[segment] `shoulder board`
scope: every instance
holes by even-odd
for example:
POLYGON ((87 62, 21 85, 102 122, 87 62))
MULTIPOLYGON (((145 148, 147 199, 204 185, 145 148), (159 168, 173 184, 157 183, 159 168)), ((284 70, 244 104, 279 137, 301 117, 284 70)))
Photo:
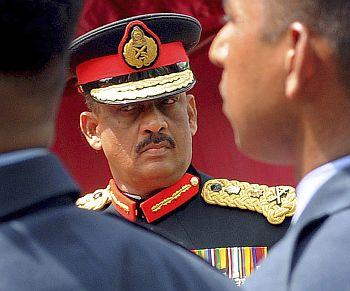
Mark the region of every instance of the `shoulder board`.
POLYGON ((296 196, 295 189, 290 186, 281 186, 269 187, 265 185, 252 184, 245 182, 241 182, 233 180, 221 179, 213 179, 207 181, 203 186, 201 195, 208 204, 212 204, 229 207, 249 210, 263 214, 271 224, 280 224, 286 219, 284 218, 293 216, 296 208, 296 196))
POLYGON ((83 209, 92 210, 101 210, 107 207, 111 202, 111 198, 109 192, 109 186, 106 187, 108 188, 102 189, 98 189, 92 193, 86 195, 80 198, 76 201, 76 206, 83 209))

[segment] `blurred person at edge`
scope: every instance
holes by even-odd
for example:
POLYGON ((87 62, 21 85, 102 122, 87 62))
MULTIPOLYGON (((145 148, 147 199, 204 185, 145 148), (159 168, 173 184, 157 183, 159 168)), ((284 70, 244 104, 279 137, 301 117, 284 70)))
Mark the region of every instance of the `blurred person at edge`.
POLYGON ((266 162, 293 165, 298 184, 297 189, 298 204, 292 223, 285 237, 275 246, 266 260, 245 285, 248 290, 279 290, 350 290, 349 272, 350 268, 350 226, 348 222, 350 218, 350 86, 350 2, 342 0, 333 1, 315 0, 294 1, 278 0, 227 0, 223 2, 227 17, 227 23, 218 34, 211 46, 210 57, 213 62, 223 68, 220 89, 224 103, 223 109, 233 128, 237 146, 252 158, 266 162))
POLYGON ((68 62, 68 47, 73 35, 80 8, 80 0, 0 0, 0 29, 3 41, 0 58, 0 184, 0 290, 157 290, 234 290, 233 283, 194 255, 122 219, 114 219, 99 213, 91 213, 77 208, 74 203, 80 191, 55 156, 48 151, 54 136, 55 118, 65 81, 68 62))

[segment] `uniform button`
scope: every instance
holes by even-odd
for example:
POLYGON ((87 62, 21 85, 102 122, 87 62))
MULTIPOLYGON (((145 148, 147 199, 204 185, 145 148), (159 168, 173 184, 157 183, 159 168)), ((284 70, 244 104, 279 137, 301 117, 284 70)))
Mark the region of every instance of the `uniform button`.
POLYGON ((190 180, 191 185, 193 186, 197 186, 199 183, 199 179, 196 177, 192 177, 190 180))

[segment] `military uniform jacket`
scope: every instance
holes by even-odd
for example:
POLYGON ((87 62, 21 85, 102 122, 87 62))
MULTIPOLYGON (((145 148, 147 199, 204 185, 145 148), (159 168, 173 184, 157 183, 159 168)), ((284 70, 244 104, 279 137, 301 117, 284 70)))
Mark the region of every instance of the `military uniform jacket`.
POLYGON ((66 290, 207 290, 232 290, 232 283, 196 256, 148 231, 124 220, 99 213, 79 209, 73 204, 78 196, 78 188, 54 156, 50 154, 42 154, 0 167, 0 247, 1 251, 0 262, 0 290, 12 291, 27 290, 66 290))
POLYGON ((264 285, 264 290, 277 291, 292 291, 315 290, 321 291, 340 290, 350 290, 349 272, 350 266, 350 254, 349 250, 350 240, 350 168, 348 167, 337 174, 322 186, 310 201, 296 223, 291 226, 286 235, 273 249, 269 256, 258 271, 247 282, 247 290, 261 290, 264 285))
MULTIPOLYGON (((229 182, 227 180, 213 179, 205 174, 199 172, 191 166, 187 172, 200 178, 199 190, 192 199, 163 216, 152 223, 148 223, 142 214, 135 219, 137 223, 191 250, 228 275, 232 278, 239 281, 250 275, 251 270, 258 264, 258 260, 266 256, 267 248, 271 247, 285 234, 290 222, 290 218, 286 217, 282 223, 278 224, 271 224, 263 214, 253 211, 210 204, 202 197, 206 187, 210 194, 215 193, 215 191, 224 189, 224 184, 229 182), (238 262, 230 264, 230 260, 235 260, 238 262), (235 265, 239 270, 229 267, 235 265)), ((108 206, 104 211, 111 214, 120 216, 113 204, 108 205, 108 206)), ((231 185, 231 191, 237 190, 231 185)), ((291 213, 295 212, 293 207, 291 213)))

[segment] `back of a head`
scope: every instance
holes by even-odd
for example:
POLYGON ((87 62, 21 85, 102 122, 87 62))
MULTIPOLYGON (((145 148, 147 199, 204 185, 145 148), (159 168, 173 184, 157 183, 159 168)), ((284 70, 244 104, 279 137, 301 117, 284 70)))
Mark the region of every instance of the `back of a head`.
POLYGON ((80 1, 74 0, 0 0, 0 31, 3 41, 1 48, 0 61, 0 71, 6 73, 18 73, 32 75, 41 71, 56 57, 67 58, 67 48, 72 38, 80 6, 80 1))
POLYGON ((350 78, 350 1, 346 0, 337 0, 333 1, 325 0, 265 0, 269 14, 267 21, 272 22, 266 32, 267 39, 276 39, 292 22, 297 21, 301 22, 308 26, 313 32, 323 37, 329 41, 333 47, 334 53, 338 61, 340 74, 345 84, 349 84, 350 78))
MULTIPOLYGON (((14 134, 13 139, 16 138, 16 130, 25 124, 33 129, 40 124, 50 123, 52 128, 53 116, 62 92, 66 75, 66 70, 68 59, 68 46, 74 35, 75 28, 81 6, 81 0, 0 0, 0 34, 3 41, 1 46, 0 61, 0 106, 3 112, 1 120, 0 134, 10 131, 14 134)), ((25 146, 25 142, 21 142, 21 147, 25 146)), ((35 146, 35 140, 31 146, 35 146)))

